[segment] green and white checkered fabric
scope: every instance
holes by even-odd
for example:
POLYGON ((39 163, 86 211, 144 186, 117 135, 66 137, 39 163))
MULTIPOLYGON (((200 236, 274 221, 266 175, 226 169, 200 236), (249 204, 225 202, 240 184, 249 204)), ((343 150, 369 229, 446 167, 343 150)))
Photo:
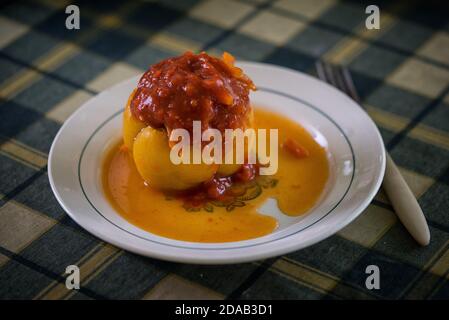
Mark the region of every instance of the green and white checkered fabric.
POLYGON ((67 30, 65 8, 71 2, 43 0, 34 2, 2 1, 0 15, 0 299, 196 299, 343 299, 449 299, 449 98, 449 9, 442 4, 386 1, 375 1, 381 9, 381 30, 366 30, 365 25, 365 6, 355 1, 319 0, 282 0, 276 1, 228 0, 142 2, 126 1, 77 1, 81 14, 81 30, 67 30), (47 174, 47 156, 52 140, 65 119, 85 101, 108 86, 145 71, 153 62, 187 51, 206 50, 213 55, 227 50, 240 59, 269 62, 314 74, 314 63, 319 59, 348 66, 364 105, 379 127, 389 151, 416 195, 429 222, 432 238, 429 247, 421 248, 415 243, 397 220, 387 199, 382 191, 358 219, 336 235, 309 248, 280 257, 254 263, 223 266, 203 266, 169 263, 131 254, 99 240, 77 226, 57 203, 50 189, 47 174), (79 265, 81 272, 81 290, 68 291, 65 286, 65 267, 72 264, 79 265), (365 289, 365 267, 371 264, 378 265, 381 271, 381 290, 365 289))

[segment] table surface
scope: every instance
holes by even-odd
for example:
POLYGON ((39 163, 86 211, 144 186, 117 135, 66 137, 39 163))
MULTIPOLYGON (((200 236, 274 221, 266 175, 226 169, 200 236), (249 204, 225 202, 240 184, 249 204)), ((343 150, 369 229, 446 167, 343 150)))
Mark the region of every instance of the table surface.
POLYGON ((409 2, 380 1, 381 27, 378 31, 365 28, 365 7, 356 2, 331 0, 311 1, 254 1, 247 0, 171 1, 160 2, 80 1, 81 25, 80 30, 66 30, 65 1, 9 2, 1 5, 0 18, 0 298, 43 299, 151 299, 166 298, 337 299, 346 298, 369 299, 449 299, 449 114, 449 28, 447 8, 410 6, 409 2), (52 140, 66 118, 85 101, 112 84, 140 73, 152 63, 188 50, 206 50, 214 55, 228 50, 240 59, 269 62, 315 75, 314 64, 319 59, 348 66, 365 107, 379 127, 388 149, 418 198, 429 223, 432 238, 429 246, 421 248, 410 237, 395 216, 382 190, 360 217, 339 233, 309 248, 280 257, 252 263, 223 266, 203 266, 171 263, 137 256, 103 242, 81 229, 64 212, 51 193, 47 173, 47 157, 52 140), (65 287, 65 268, 73 263, 81 269, 81 289, 70 291, 65 287), (368 290, 365 285, 367 265, 377 265, 380 270, 380 290, 368 290))

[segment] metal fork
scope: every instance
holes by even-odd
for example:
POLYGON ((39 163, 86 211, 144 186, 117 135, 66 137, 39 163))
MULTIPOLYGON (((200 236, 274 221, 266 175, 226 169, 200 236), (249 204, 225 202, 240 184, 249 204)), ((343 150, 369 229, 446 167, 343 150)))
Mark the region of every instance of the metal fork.
MULTIPOLYGON (((383 187, 397 215, 402 223, 412 236, 420 245, 424 246, 429 244, 430 238, 429 228, 423 213, 416 199, 390 155, 386 151, 386 169, 383 183, 383 187)), ((360 100, 348 69, 344 67, 333 65, 319 60, 316 64, 316 70, 319 78, 337 88, 346 94, 354 100, 361 106, 360 100)))

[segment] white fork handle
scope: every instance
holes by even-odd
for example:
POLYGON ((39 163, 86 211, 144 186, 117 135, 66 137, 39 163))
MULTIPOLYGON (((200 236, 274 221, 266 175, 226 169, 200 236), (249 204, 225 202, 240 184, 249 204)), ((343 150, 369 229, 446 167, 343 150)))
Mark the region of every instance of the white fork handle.
POLYGON ((430 238, 429 228, 421 208, 418 203, 414 195, 402 176, 402 175, 388 153, 386 155, 386 167, 385 176, 383 182, 383 186, 397 215, 405 227, 413 237, 420 245, 425 246, 429 244, 430 238))

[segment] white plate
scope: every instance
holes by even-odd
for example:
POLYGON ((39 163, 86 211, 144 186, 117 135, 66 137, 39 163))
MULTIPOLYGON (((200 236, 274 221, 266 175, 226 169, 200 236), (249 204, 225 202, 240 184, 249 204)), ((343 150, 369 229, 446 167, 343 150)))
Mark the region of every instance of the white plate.
POLYGON ((55 138, 49 155, 48 170, 52 189, 61 206, 79 225, 98 237, 119 247, 143 255, 166 260, 190 263, 216 264, 246 262, 280 255, 310 246, 334 234, 355 219, 368 205, 380 187, 385 167, 385 154, 382 139, 374 123, 355 102, 334 88, 305 74, 276 66, 247 62, 239 64, 256 84, 259 90, 251 95, 253 105, 261 105, 285 115, 307 128, 321 145, 325 145, 328 150, 331 174, 325 192, 316 206, 302 217, 287 217, 280 212, 275 201, 268 200, 260 212, 277 217, 280 225, 272 234, 249 240, 224 243, 197 243, 174 240, 152 234, 129 223, 116 213, 104 196, 100 180, 101 163, 106 150, 121 137, 122 112, 130 93, 139 81, 137 77, 123 82, 99 94, 80 107, 64 124, 55 138))

